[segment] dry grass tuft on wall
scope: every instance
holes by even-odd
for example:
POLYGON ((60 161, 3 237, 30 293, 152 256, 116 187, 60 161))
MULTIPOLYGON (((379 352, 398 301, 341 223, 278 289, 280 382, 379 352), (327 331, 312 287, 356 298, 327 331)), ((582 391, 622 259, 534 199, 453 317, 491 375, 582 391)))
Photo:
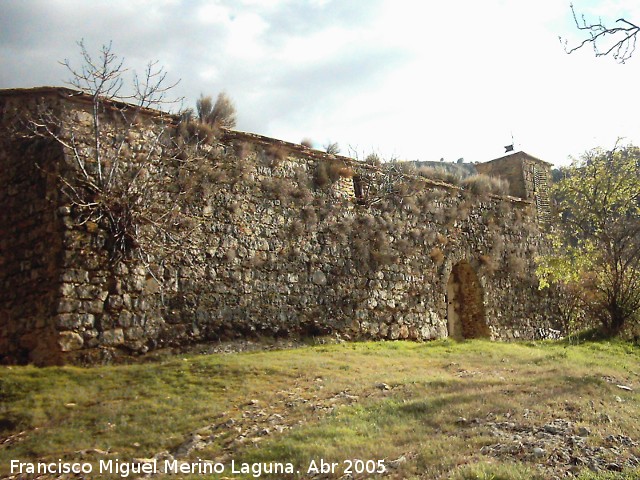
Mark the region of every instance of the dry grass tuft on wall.
POLYGON ((218 127, 229 128, 234 128, 236 125, 236 109, 231 99, 226 93, 222 92, 218 96, 214 105, 211 97, 202 95, 196 102, 196 107, 198 118, 200 123, 207 124, 218 127))
POLYGON ((183 120, 178 126, 176 138, 185 143, 190 144, 198 144, 213 145, 219 136, 220 132, 219 128, 215 125, 200 122, 192 120, 183 120))
POLYGON ((509 272, 519 279, 524 279, 527 275, 527 264, 524 258, 520 256, 514 254, 510 254, 507 259, 507 263, 509 272))
POLYGON ((439 181, 453 185, 460 185, 462 179, 460 175, 456 173, 449 171, 444 168, 437 167, 421 166, 416 170, 417 174, 423 177, 427 178, 431 180, 439 181))
POLYGON ((273 169, 278 167, 287 157, 287 153, 286 149, 281 145, 269 145, 265 151, 265 154, 268 165, 273 169))
POLYGON ((435 265, 440 266, 444 261, 444 254, 442 250, 438 247, 433 247, 429 255, 432 261, 433 261, 435 265))
POLYGON ((247 158, 253 151, 253 147, 249 143, 245 142, 234 142, 232 146, 234 152, 238 159, 243 160, 247 158))
POLYGON ((497 265, 495 260, 492 256, 488 255, 480 255, 479 259, 480 263, 480 267, 482 271, 488 275, 493 275, 497 269, 497 265))
POLYGON ((314 188, 323 189, 329 187, 341 178, 351 178, 354 174, 353 169, 341 161, 322 160, 318 162, 313 182, 314 188))
POLYGON ((338 143, 336 142, 328 142, 324 147, 326 153, 330 155, 337 155, 341 152, 340 147, 338 143))
POLYGON ((506 195, 509 193, 509 182, 503 179, 482 174, 478 174, 465 178, 461 183, 462 187, 477 196, 484 196, 489 194, 506 195))
POLYGON ((381 166, 382 162, 379 156, 375 153, 370 153, 372 154, 367 155, 364 160, 364 163, 369 165, 378 167, 381 166))
POLYGON ((293 238, 301 236, 305 232, 305 227, 303 223, 299 220, 295 220, 291 221, 290 232, 293 238))

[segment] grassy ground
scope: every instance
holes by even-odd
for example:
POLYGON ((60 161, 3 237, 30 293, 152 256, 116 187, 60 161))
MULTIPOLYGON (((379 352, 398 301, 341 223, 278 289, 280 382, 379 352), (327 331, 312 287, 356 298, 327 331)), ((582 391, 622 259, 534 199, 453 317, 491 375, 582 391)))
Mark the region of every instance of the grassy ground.
MULTIPOLYGON (((199 458, 224 465, 224 472, 211 478, 256 478, 255 472, 236 473, 242 466, 276 462, 290 462, 298 475, 262 474, 260 478, 314 478, 313 465, 336 463, 334 473, 316 478, 340 478, 352 459, 355 478, 545 479, 572 473, 584 479, 640 478, 640 470, 633 468, 634 456, 640 456, 636 442, 640 440, 640 348, 623 342, 506 344, 481 341, 461 342, 438 341, 428 343, 386 342, 321 345, 288 350, 232 354, 184 355, 142 364, 89 368, 0 367, 0 476, 10 475, 10 460, 97 462, 110 459, 129 464, 133 459, 168 458, 166 451, 178 460, 200 466, 199 458), (379 468, 378 459, 386 469, 385 475, 366 474, 379 468), (590 463, 596 456, 600 463, 590 463)), ((205 478, 197 473, 183 474, 171 478, 205 478)))

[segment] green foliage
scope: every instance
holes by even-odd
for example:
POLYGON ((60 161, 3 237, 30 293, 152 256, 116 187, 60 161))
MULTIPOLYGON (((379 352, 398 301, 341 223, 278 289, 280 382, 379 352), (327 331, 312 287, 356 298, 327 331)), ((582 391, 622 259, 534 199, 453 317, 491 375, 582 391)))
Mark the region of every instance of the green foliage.
POLYGON ((626 146, 607 151, 596 149, 588 152, 565 169, 563 178, 553 187, 558 213, 558 221, 551 236, 555 253, 539 259, 538 271, 541 289, 554 284, 573 291, 578 297, 584 311, 598 319, 609 333, 618 334, 629 320, 635 321, 640 310, 640 148, 633 146, 626 146))

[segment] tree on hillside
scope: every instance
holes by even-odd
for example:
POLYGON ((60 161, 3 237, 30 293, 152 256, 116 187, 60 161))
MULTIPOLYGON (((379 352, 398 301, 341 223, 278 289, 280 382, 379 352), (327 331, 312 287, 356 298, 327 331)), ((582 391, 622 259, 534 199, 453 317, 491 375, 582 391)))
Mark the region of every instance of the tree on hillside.
POLYGON ((555 252, 540 259, 539 271, 542 289, 550 284, 558 284, 577 297, 585 313, 600 321, 606 332, 610 334, 618 334, 627 324, 639 321, 640 309, 640 148, 634 146, 616 147, 608 152, 597 148, 586 153, 563 172, 564 176, 554 187, 558 218, 552 234, 555 252))
POLYGON ((587 38, 575 46, 569 48, 567 40, 560 39, 565 47, 565 51, 570 54, 591 43, 596 57, 612 55, 614 59, 620 63, 625 63, 632 56, 635 51, 638 32, 640 31, 640 26, 624 18, 618 18, 613 25, 607 25, 599 18, 597 22, 587 21, 585 15, 578 16, 574 8, 573 4, 571 4, 571 10, 576 26, 579 30, 587 33, 587 38))

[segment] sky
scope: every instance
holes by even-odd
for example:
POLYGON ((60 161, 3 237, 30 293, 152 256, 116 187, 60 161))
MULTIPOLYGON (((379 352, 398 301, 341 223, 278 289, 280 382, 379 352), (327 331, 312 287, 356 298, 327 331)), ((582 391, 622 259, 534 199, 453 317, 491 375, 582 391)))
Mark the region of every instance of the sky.
MULTIPOLYGON (((82 66, 76 41, 83 39, 89 51, 96 54, 102 45, 112 42, 112 51, 122 57, 130 71, 142 73, 148 61, 156 61, 168 71, 167 81, 181 81, 173 90, 174 97, 185 97, 184 106, 193 106, 201 94, 214 96, 225 91, 234 101, 238 114, 237 129, 293 142, 311 139, 317 149, 337 141, 343 154, 362 159, 371 152, 387 160, 487 161, 504 155, 504 146, 515 142, 515 148, 555 164, 564 165, 587 150, 598 146, 611 148, 619 137, 640 145, 638 80, 640 76, 640 52, 623 65, 608 57, 596 58, 588 47, 568 56, 558 38, 562 36, 573 46, 582 39, 574 24, 568 1, 558 0, 233 0, 0 0, 0 89, 66 84, 71 75, 60 62, 66 59, 74 66, 82 66)), ((574 0, 575 9, 590 19, 611 23, 621 16, 640 22, 640 2, 633 0, 574 0)))

